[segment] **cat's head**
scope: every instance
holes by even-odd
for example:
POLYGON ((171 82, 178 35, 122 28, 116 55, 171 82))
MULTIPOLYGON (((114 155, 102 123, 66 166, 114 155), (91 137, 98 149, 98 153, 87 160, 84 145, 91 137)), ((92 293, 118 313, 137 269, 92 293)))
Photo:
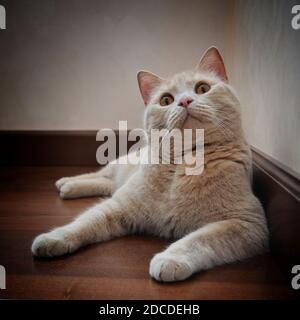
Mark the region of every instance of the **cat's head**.
POLYGON ((211 47, 206 52, 201 59, 195 70, 189 71, 175 75, 167 79, 163 79, 152 73, 145 71, 138 72, 138 82, 143 99, 146 106, 145 117, 145 128, 148 132, 151 129, 161 129, 166 128, 170 130, 175 128, 182 129, 205 129, 205 140, 210 142, 228 140, 233 140, 237 133, 236 130, 240 131, 240 113, 239 102, 233 90, 229 84, 223 60, 219 52, 215 47, 211 47))

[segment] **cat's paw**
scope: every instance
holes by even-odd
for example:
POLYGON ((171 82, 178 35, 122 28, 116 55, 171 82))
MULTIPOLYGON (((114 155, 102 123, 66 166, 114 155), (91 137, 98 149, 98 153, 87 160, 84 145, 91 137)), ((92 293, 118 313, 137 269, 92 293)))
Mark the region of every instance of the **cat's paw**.
POLYGON ((55 184, 59 192, 61 198, 64 199, 71 199, 79 197, 82 195, 81 189, 81 185, 79 181, 75 181, 71 179, 73 178, 68 177, 64 177, 64 178, 59 179, 55 184))
POLYGON ((38 257, 49 257, 60 256, 72 252, 76 249, 74 241, 72 239, 68 239, 65 232, 61 230, 54 230, 54 231, 37 236, 34 240, 32 245, 31 250, 34 255, 38 257))
POLYGON ((72 199, 84 196, 85 194, 81 184, 80 181, 68 181, 70 182, 66 182, 61 186, 59 196, 63 199, 72 199))
POLYGON ((150 273, 151 277, 159 281, 166 282, 180 281, 185 279, 191 276, 193 272, 189 265, 182 256, 163 252, 154 256, 150 263, 150 273))
POLYGON ((60 191, 60 190, 64 184, 68 182, 69 180, 70 182, 70 178, 69 177, 65 177, 63 178, 62 178, 56 181, 55 184, 56 188, 60 191))

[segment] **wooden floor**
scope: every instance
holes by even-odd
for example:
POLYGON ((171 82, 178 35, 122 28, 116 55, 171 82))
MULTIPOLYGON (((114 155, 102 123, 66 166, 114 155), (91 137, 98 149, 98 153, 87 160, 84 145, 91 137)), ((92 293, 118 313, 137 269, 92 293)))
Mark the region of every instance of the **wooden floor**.
POLYGON ((270 255, 260 256, 243 262, 216 268, 199 274, 184 282, 172 284, 161 284, 150 279, 148 272, 149 263, 152 256, 165 248, 167 242, 161 239, 139 236, 131 236, 87 247, 73 255, 50 260, 33 259, 30 250, 32 239, 37 235, 59 225, 65 224, 85 209, 100 200, 96 198, 73 200, 60 200, 53 184, 58 178, 88 171, 88 167, 11 167, 0 169, 0 264, 6 268, 7 276, 7 290, 0 290, 0 298, 53 299, 264 299, 295 298, 288 281, 281 272, 274 258, 270 255))

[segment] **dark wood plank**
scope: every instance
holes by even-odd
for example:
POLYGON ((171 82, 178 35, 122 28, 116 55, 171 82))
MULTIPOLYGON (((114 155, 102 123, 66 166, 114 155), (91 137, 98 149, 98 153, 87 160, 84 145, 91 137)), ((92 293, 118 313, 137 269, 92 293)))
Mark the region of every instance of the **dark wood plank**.
POLYGON ((101 199, 96 198, 62 201, 54 187, 55 180, 63 176, 86 172, 88 168, 64 167, 9 167, 0 169, 0 263, 7 268, 7 290, 0 290, 0 298, 43 299, 203 299, 264 299, 297 298, 297 293, 290 288, 290 278, 285 277, 275 257, 268 255, 261 256, 238 263, 219 267, 209 271, 199 273, 187 281, 173 284, 160 284, 150 279, 148 273, 149 263, 153 255, 166 247, 167 241, 151 237, 141 236, 130 236, 99 244, 92 245, 72 255, 49 260, 33 259, 30 250, 32 239, 38 234, 46 231, 55 226, 67 223, 83 210, 101 199))

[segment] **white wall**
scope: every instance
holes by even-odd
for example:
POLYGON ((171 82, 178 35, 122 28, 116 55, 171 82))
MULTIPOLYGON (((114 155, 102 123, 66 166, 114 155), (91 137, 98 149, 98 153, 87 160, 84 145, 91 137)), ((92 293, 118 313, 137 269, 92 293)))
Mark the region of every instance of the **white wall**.
POLYGON ((235 2, 235 9, 232 34, 232 51, 230 68, 231 74, 231 81, 238 93, 242 104, 243 120, 248 139, 251 144, 284 164, 290 168, 300 173, 300 30, 296 31, 291 28, 291 8, 297 1, 275 0, 276 1, 241 0, 235 2))
POLYGON ((165 76, 194 67, 205 49, 213 44, 218 45, 225 52, 227 16, 227 2, 190 0, 153 0, 149 1, 135 0, 87 0, 30 0, 26 1, 11 0, 0 2, 6 4, 7 18, 7 30, 0 32, 0 129, 99 129, 105 127, 117 128, 118 120, 129 120, 129 127, 141 127, 143 107, 135 75, 139 69, 144 68, 165 76))

